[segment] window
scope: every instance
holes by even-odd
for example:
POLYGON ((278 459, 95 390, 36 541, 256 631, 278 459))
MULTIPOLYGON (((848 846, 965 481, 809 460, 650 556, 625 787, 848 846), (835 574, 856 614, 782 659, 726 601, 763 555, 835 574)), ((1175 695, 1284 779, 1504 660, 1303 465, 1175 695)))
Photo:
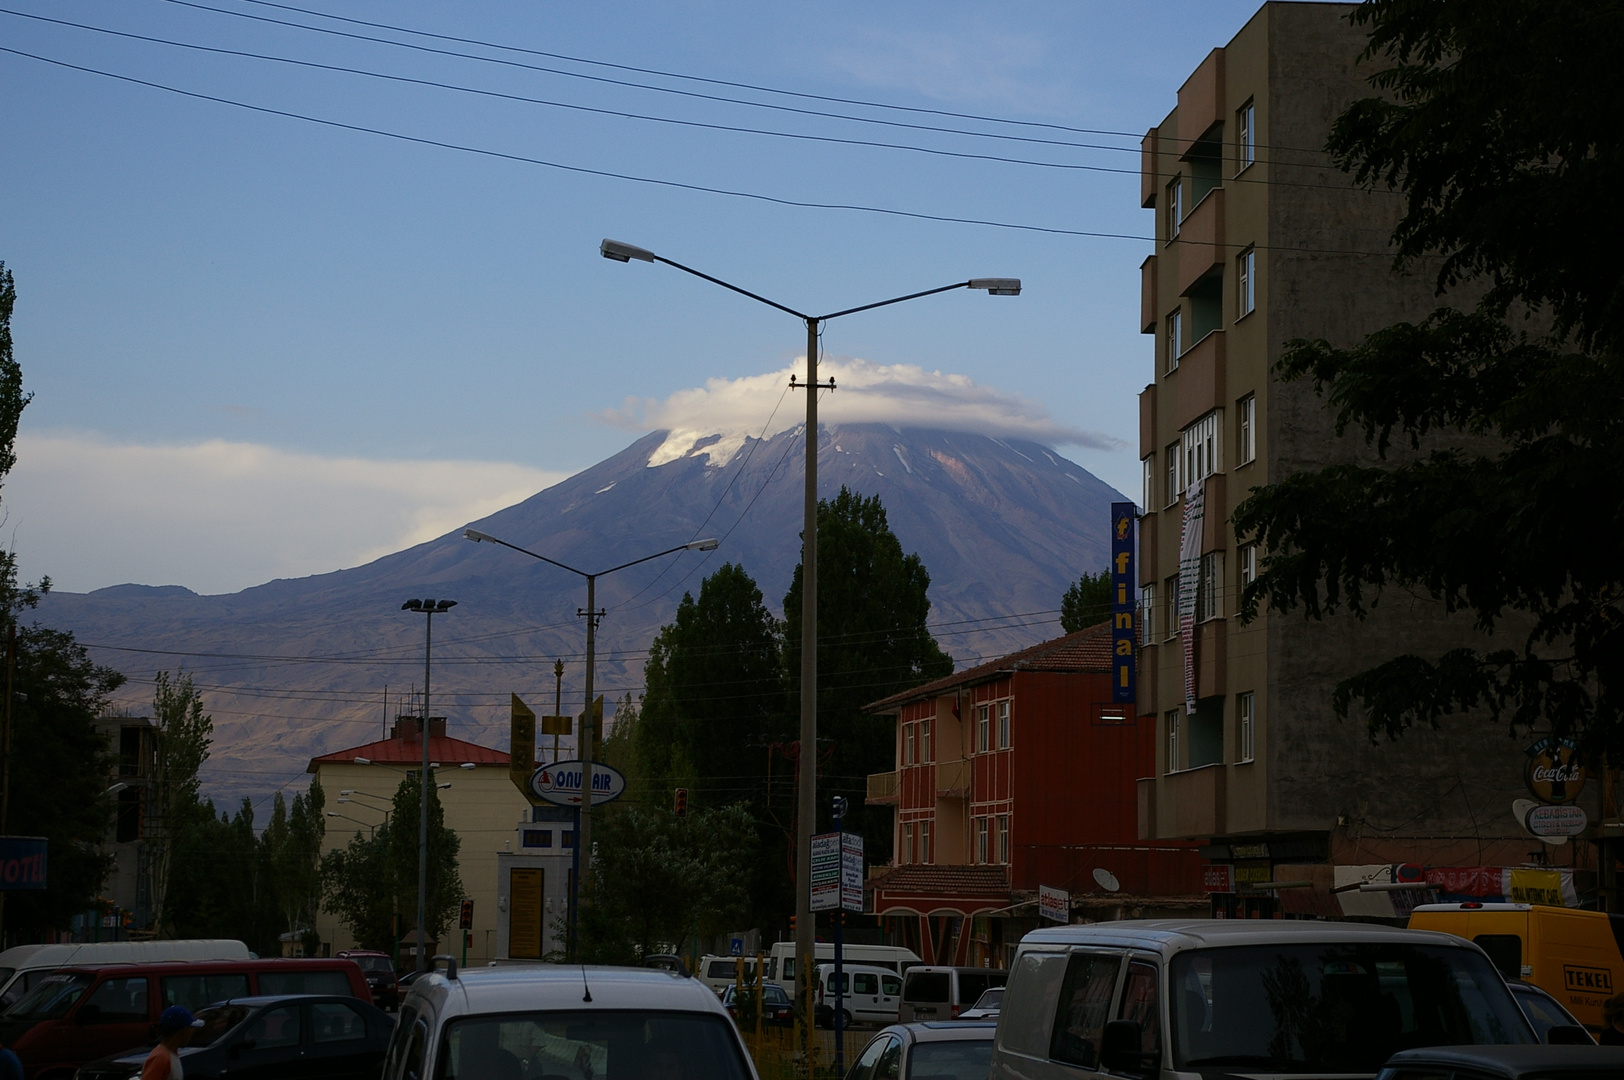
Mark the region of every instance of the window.
POLYGON ((324 1043, 360 1040, 367 1038, 366 1021, 357 1010, 345 1004, 337 1002, 313 1002, 311 1008, 314 1043, 324 1043))
POLYGON ((552 829, 524 829, 522 836, 522 846, 526 848, 552 848, 552 829))
POLYGON ((233 975, 200 975, 166 976, 160 981, 164 1007, 178 1005, 194 1011, 214 1002, 249 996, 249 980, 245 974, 233 975))
POLYGON ((1011 705, 1009 701, 1002 701, 997 704, 997 733, 999 749, 1009 749, 1011 745, 1010 714, 1011 705))
POLYGON ((1254 761, 1255 743, 1255 700, 1253 692, 1245 692, 1236 695, 1237 736, 1240 761, 1254 761))
POLYGON ((1256 138, 1256 127, 1255 104, 1253 100, 1249 100, 1237 110, 1236 119, 1237 149, 1237 174, 1255 162, 1256 138))
POLYGON ((908 766, 915 764, 915 734, 914 725, 908 724, 903 726, 904 736, 904 742, 903 765, 908 766))
POLYGON ((932 737, 932 723, 929 719, 920 723, 920 761, 927 764, 933 762, 932 737))
POLYGON ((1107 1020, 1121 962, 1119 957, 1074 953, 1070 959, 1059 997, 1059 1004, 1053 1027, 1050 1056, 1054 1060, 1092 1069, 1096 1067, 1100 1040, 1107 1020))
POLYGON ((1180 623, 1178 615, 1178 575, 1174 574, 1164 581, 1165 603, 1164 638, 1169 639, 1176 637, 1180 631, 1180 623))
POLYGON ((1184 216, 1182 176, 1175 176, 1166 188, 1167 196, 1166 200, 1167 214, 1165 227, 1166 239, 1170 241, 1178 236, 1180 225, 1184 216))
POLYGON ((1180 735, 1181 709, 1169 710, 1165 715, 1166 739, 1166 772, 1171 773, 1179 771, 1181 763, 1180 750, 1180 735))
POLYGON ((987 752, 990 748, 990 729, 989 716, 990 708, 986 705, 976 706, 977 725, 976 748, 978 752, 987 752))
POLYGON ((1214 409, 1184 429, 1182 440, 1183 465, 1181 478, 1187 487, 1221 470, 1219 450, 1219 419, 1222 411, 1214 409))
POLYGON ((919 862, 926 864, 931 863, 931 822, 922 820, 919 824, 919 862))
POLYGON ((1238 548, 1238 573, 1240 587, 1243 589, 1254 581, 1257 575, 1256 566, 1256 545, 1246 545, 1238 548))
POLYGON ((1157 610, 1156 605, 1156 583, 1148 583, 1141 586, 1140 616, 1141 620, 1141 645, 1155 644, 1157 610))
POLYGON ((256 1049, 283 1047, 298 1047, 300 1040, 300 1008, 297 1004, 270 1009, 262 1014, 257 1021, 250 1026, 246 1038, 252 1040, 256 1049))
POLYGON ((1179 466, 1181 455, 1181 446, 1176 442, 1168 446, 1165 454, 1166 460, 1166 484, 1165 507, 1172 507, 1177 503, 1182 492, 1179 474, 1179 466))
POLYGON ((1142 503, 1143 511, 1148 513, 1154 510, 1157 505, 1155 498, 1156 473, 1155 466, 1155 455, 1154 452, 1142 459, 1142 503))
POLYGON ((1255 460, 1256 454, 1255 438, 1256 408, 1255 395, 1248 395, 1237 402, 1237 462, 1243 465, 1255 460))
POLYGON ((79 1011, 78 1018, 83 1024, 112 1024, 145 1023, 149 1022, 148 997, 148 982, 145 976, 108 979, 95 989, 89 999, 79 1011))
POLYGON ((906 822, 902 827, 903 840, 902 845, 902 856, 900 860, 903 864, 914 863, 914 825, 906 822))
POLYGON ((1178 369, 1180 356, 1184 350, 1182 310, 1176 310, 1166 317, 1165 351, 1165 370, 1168 374, 1178 369))
POLYGON ((138 788, 130 787, 119 792, 117 801, 115 841, 119 843, 133 842, 141 838, 141 801, 142 791, 138 788))
POLYGON ((1211 552, 1201 556, 1197 589, 1196 618, 1198 622, 1223 617, 1224 611, 1221 597, 1223 578, 1223 552, 1211 552))
MULTIPOLYGON (((752 1074, 731 1020, 697 1011, 660 1010, 658 997, 651 993, 641 998, 642 1007, 567 1009, 541 1007, 541 1002, 512 996, 508 1012, 458 1017, 447 1021, 436 1044, 433 1076, 438 1080, 500 1080, 529 1075, 608 1078, 701 1077, 710 1080, 743 1080, 752 1074)), ((328 1075, 341 1075, 335 1061, 328 1075)))
POLYGON ((352 993, 348 977, 343 971, 291 971, 287 972, 261 972, 257 980, 257 994, 265 996, 274 996, 292 994, 317 994, 341 996, 348 996, 352 993))
POLYGON ((562 848, 573 849, 575 845, 575 835, 573 830, 562 830, 560 845, 562 848))
POLYGON ((975 862, 979 864, 985 864, 989 862, 988 840, 989 836, 989 820, 985 817, 977 817, 976 822, 976 839, 975 862))
POLYGON ((1251 313, 1255 308, 1255 248, 1249 248, 1237 256, 1237 274, 1236 278, 1237 292, 1236 319, 1241 318, 1251 313))
POLYGON ((1140 1025, 1142 1038, 1140 1050, 1152 1060, 1160 1061, 1159 984, 1157 968, 1153 965, 1135 962, 1130 964, 1117 1018, 1135 1021, 1140 1025))
POLYGON ((1010 860, 1010 851, 1009 846, 1010 836, 1008 815, 999 815, 997 819, 997 861, 1001 864, 1008 864, 1010 860))

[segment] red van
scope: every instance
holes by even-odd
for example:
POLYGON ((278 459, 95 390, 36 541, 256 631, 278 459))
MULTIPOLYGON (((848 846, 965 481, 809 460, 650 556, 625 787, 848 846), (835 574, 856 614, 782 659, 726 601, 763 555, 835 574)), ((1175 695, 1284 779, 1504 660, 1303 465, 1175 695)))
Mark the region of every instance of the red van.
POLYGON ((365 976, 354 961, 343 959, 268 959, 228 961, 182 961, 63 968, 51 974, 0 1014, 0 1040, 20 1057, 28 1079, 68 1080, 80 1064, 151 1043, 155 1038, 155 1025, 163 1009, 176 1004, 194 1011, 210 1003, 246 996, 296 994, 341 994, 372 1002, 365 976))

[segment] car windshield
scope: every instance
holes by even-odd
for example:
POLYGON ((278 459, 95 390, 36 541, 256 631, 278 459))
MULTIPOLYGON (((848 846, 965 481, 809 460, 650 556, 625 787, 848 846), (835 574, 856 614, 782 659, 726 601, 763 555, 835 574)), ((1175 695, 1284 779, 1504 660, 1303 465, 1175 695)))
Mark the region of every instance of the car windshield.
POLYGON ((910 971, 907 976, 904 993, 904 1001, 909 1003, 928 1002, 945 1002, 949 1000, 949 975, 945 972, 930 972, 910 971))
POLYGON ((384 956, 358 956, 350 958, 360 966, 363 971, 368 974, 387 974, 392 973, 393 969, 389 958, 384 956))
POLYGON ((203 1027, 197 1030, 188 1045, 192 1047, 205 1047, 213 1044, 248 1016, 250 1010, 246 1006, 236 1005, 222 1005, 201 1009, 195 1015, 195 1019, 203 1021, 203 1027))
POLYGON ((979 1010, 999 1008, 1004 991, 1002 987, 986 990, 975 1002, 973 1008, 979 1010))
POLYGON ((560 1080, 745 1080, 749 1073, 730 1021, 719 1015, 638 1010, 606 1011, 548 1011, 469 1017, 448 1022, 433 1076, 438 1080, 516 1080, 527 1075, 560 1080))
POLYGON ((1534 1036, 1496 971, 1480 953, 1463 948, 1382 942, 1244 946, 1183 952, 1171 964, 1171 1018, 1176 1068, 1222 1067, 1305 1072, 1374 1072, 1398 1050, 1435 1045, 1530 1043, 1534 1036))
POLYGON ((910 1056, 907 1072, 908 1080, 984 1080, 990 1074, 993 1042, 990 1037, 985 1040, 960 1040, 937 1042, 916 1043, 910 1056))
POLYGON ((5 1010, 4 1017, 13 1020, 27 1019, 35 1021, 60 1018, 70 1010, 91 983, 94 976, 87 973, 57 974, 49 976, 5 1010))

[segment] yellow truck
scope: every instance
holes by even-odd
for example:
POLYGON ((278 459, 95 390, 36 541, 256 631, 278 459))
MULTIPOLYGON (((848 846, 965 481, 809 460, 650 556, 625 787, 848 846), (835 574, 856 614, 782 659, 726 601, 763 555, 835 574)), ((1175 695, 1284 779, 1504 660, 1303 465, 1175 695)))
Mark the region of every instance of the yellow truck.
POLYGON ((1413 911, 1408 924, 1411 929, 1442 931, 1470 940, 1482 948, 1506 977, 1533 983, 1552 995, 1594 1034, 1603 1029, 1602 1006, 1607 999, 1624 991, 1624 915, 1547 906, 1511 903, 1468 902, 1418 905, 1413 911))

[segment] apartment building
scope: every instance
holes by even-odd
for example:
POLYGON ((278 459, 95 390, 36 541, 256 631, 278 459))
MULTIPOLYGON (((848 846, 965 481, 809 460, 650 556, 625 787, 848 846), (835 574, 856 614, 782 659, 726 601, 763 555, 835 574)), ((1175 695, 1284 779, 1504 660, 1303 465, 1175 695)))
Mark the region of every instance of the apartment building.
POLYGON ((894 942, 912 948, 928 962, 1005 966, 1023 932, 1038 926, 1037 893, 1041 884, 1070 893, 1074 915, 1087 919, 1185 914, 1206 905, 1200 894, 1197 854, 1191 845, 1137 840, 1135 784, 1153 759, 1153 723, 1111 700, 1112 637, 1108 623, 1045 642, 875 702, 865 711, 895 719, 895 770, 868 777, 868 804, 896 806, 893 864, 870 879, 874 914, 882 917, 894 942))
POLYGON ((1481 716, 1451 718, 1437 730, 1416 730, 1394 744, 1371 745, 1362 721, 1335 718, 1330 693, 1338 680, 1402 652, 1430 655, 1472 640, 1471 628, 1423 599, 1388 589, 1375 618, 1309 620, 1300 613, 1264 615, 1243 627, 1236 618, 1238 594, 1258 571, 1258 550, 1231 533, 1230 516, 1250 490, 1301 470, 1374 458, 1357 433, 1338 439, 1331 417, 1308 384, 1272 381, 1271 368, 1289 341, 1307 337, 1349 346, 1380 326, 1423 316, 1439 304, 1427 272, 1394 274, 1388 238, 1402 208, 1397 195, 1356 189, 1321 150, 1333 121, 1351 101, 1371 95, 1364 34, 1344 18, 1353 5, 1267 2, 1224 47, 1214 49, 1178 90, 1176 108, 1142 140, 1141 202, 1155 218, 1155 251, 1142 265, 1141 331, 1154 337, 1154 379, 1140 397, 1142 642, 1138 712, 1156 731, 1154 773, 1139 781, 1139 837, 1201 840, 1219 890, 1311 879, 1314 889, 1277 890, 1285 909, 1338 914, 1332 888, 1382 864, 1517 865, 1549 854, 1511 813, 1523 791, 1524 744, 1481 716))

